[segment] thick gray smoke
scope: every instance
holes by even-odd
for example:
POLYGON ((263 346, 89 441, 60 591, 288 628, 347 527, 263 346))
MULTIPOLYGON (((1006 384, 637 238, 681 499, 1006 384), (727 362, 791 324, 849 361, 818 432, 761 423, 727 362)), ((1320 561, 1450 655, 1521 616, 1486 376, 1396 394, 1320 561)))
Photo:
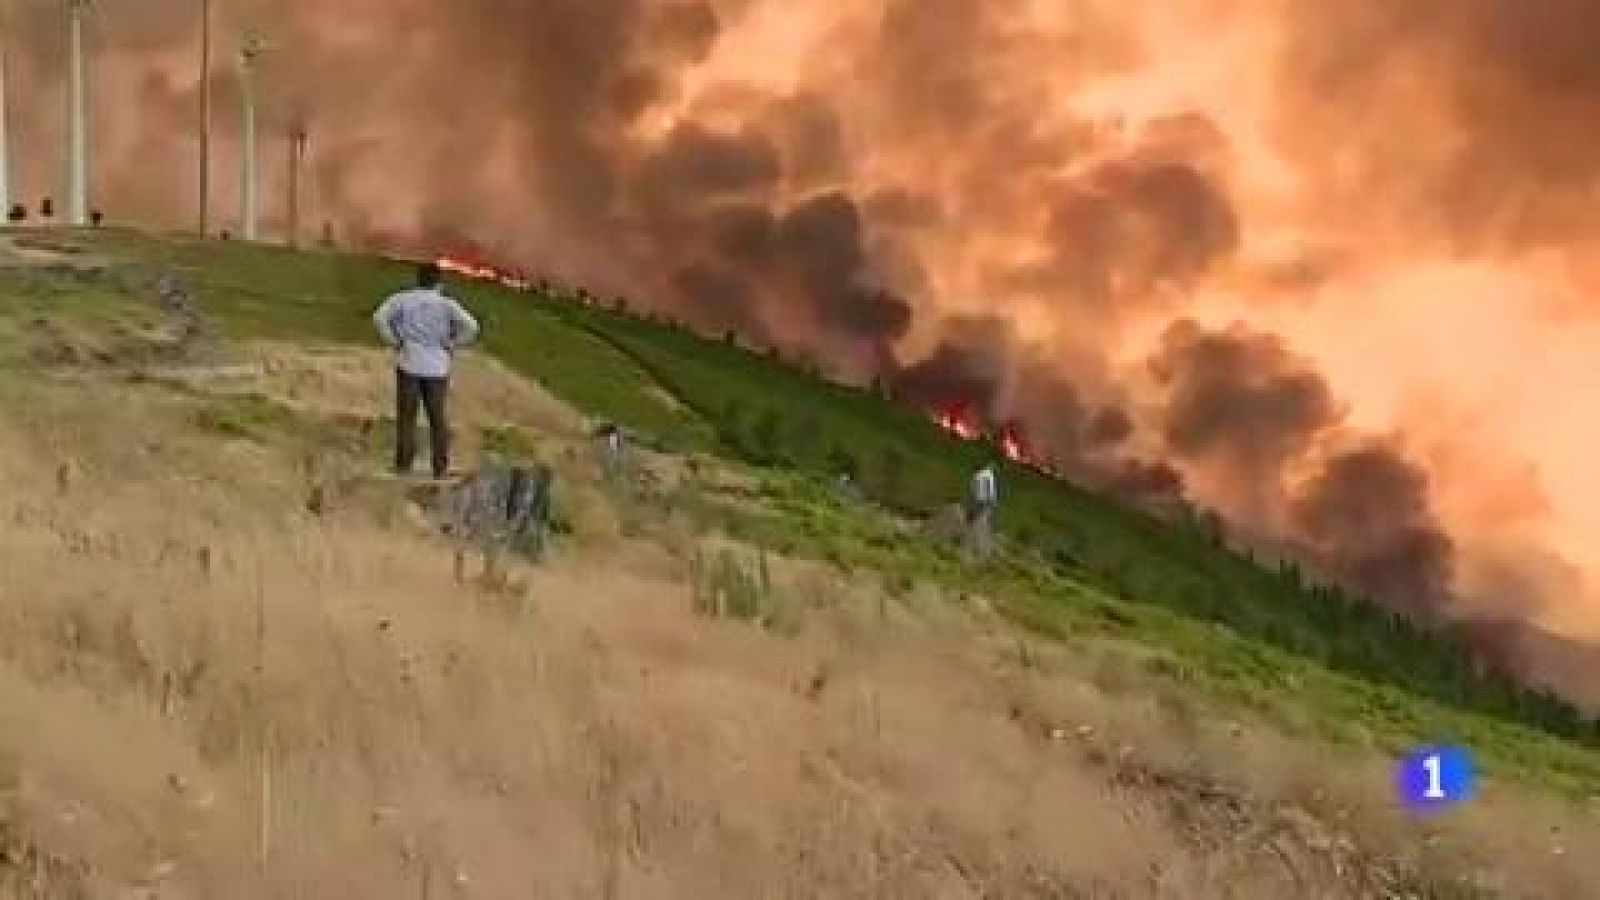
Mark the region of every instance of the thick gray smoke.
POLYGON ((1318 432, 1335 421, 1341 413, 1326 383, 1300 361, 1291 357, 1281 341, 1270 335, 1253 333, 1237 328, 1228 332, 1209 332, 1190 322, 1180 322, 1166 331, 1160 352, 1151 361, 1153 372, 1166 393, 1166 413, 1161 427, 1168 447, 1183 458, 1214 463, 1244 481, 1269 481, 1259 476, 1279 472, 1287 462, 1306 454, 1318 432))
POLYGON ((999 317, 968 317, 946 322, 943 339, 929 357, 894 371, 888 382, 896 397, 915 407, 941 412, 958 411, 972 415, 981 427, 1023 422, 1029 442, 1037 446, 1052 465, 1070 477, 1138 503, 1165 503, 1183 498, 1182 479, 1169 464, 1140 458, 1129 443, 1135 432, 1134 422, 1123 406, 1089 401, 1057 368, 1018 338, 1010 324, 999 317))
POLYGON ((1453 546, 1431 505, 1427 474, 1397 447, 1370 435, 1321 455, 1316 452, 1329 439, 1345 439, 1344 414, 1323 379, 1290 354, 1278 338, 1236 327, 1228 331, 1208 331, 1186 321, 1171 327, 1151 365, 1165 393, 1163 433, 1170 452, 1218 478, 1230 494, 1243 500, 1251 522, 1273 522, 1324 574, 1418 618, 1433 619, 1447 614, 1453 574, 1453 546))
POLYGON ((1364 594, 1398 605, 1401 610, 1424 621, 1447 618, 1454 550, 1430 506, 1427 474, 1391 447, 1371 439, 1361 446, 1334 454, 1291 501, 1291 520, 1314 556, 1331 574, 1364 594))

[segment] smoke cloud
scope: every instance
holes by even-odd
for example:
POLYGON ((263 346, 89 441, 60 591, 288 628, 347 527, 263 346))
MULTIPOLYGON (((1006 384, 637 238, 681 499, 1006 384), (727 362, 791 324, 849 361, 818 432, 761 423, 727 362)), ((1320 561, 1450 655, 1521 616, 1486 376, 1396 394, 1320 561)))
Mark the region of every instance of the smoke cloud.
POLYGON ((1585 0, 1554 0, 1531 4, 1497 0, 1427 0, 1402 6, 1371 0, 1342 4, 1338 14, 1305 0, 1289 4, 1282 66, 1285 72, 1281 131, 1288 147, 1349 205, 1366 204, 1368 216, 1401 217, 1415 236, 1449 240, 1466 251, 1593 240, 1600 228, 1591 212, 1600 161, 1594 149, 1600 127, 1586 111, 1600 94, 1600 60, 1591 49, 1594 35, 1600 32, 1600 9, 1585 0), (1415 140, 1397 140, 1390 127, 1404 120, 1415 140), (1377 205, 1364 200, 1380 193, 1394 199, 1377 205))
POLYGON ((992 316, 952 318, 943 325, 944 337, 929 357, 895 371, 888 380, 894 395, 910 405, 941 412, 958 411, 973 415, 983 424, 1026 422, 1030 439, 1046 450, 1049 464, 1070 477, 1142 505, 1160 506, 1183 498, 1182 474, 1165 462, 1141 458, 1132 442, 1136 425, 1124 406, 1087 400, 1038 347, 1029 347, 1006 320, 992 316))
POLYGON ((1171 455, 1186 462, 1209 493, 1226 499, 1251 527, 1282 536, 1322 574, 1421 620, 1448 619, 1451 605, 1455 549, 1434 508, 1427 473, 1391 440, 1352 432, 1346 414, 1324 379, 1286 349, 1280 339, 1238 326, 1212 332, 1185 320, 1170 327, 1149 364, 1164 393, 1160 430, 1171 455))
POLYGON ((1290 354, 1276 337, 1235 328, 1225 332, 1209 332, 1189 320, 1170 327, 1150 365, 1158 384, 1166 391, 1161 433, 1172 453, 1210 471, 1221 491, 1234 498, 1252 522, 1271 521, 1272 509, 1281 502, 1282 470, 1308 452, 1320 431, 1335 424, 1342 414, 1323 379, 1290 354))
MULTIPOLYGON (((1572 634, 1599 632, 1599 482, 1583 448, 1600 444, 1600 415, 1584 389, 1600 339, 1600 118, 1600 56, 1592 51, 1600 9, 1587 0, 1357 0, 1335 6, 1303 0, 1061 0, 897 0, 796 4, 767 0, 456 0, 253 0, 230 5, 218 28, 213 212, 226 227, 237 221, 238 93, 230 54, 243 28, 259 28, 274 42, 260 73, 268 232, 283 228, 287 129, 303 120, 311 136, 307 209, 346 246, 427 253, 462 247, 604 295, 624 295, 702 326, 825 358, 845 378, 885 377, 910 402, 969 404, 995 423, 1015 418, 1076 477, 1137 496, 1183 496, 1223 510, 1244 530, 1296 548, 1323 570, 1412 613, 1443 619, 1481 609, 1572 634), (1545 501, 1511 517, 1489 513, 1505 485, 1488 471, 1512 471, 1545 501)), ((92 25, 95 200, 113 219, 187 228, 194 220, 197 51, 193 2, 98 5, 92 25)), ((25 200, 62 193, 64 19, 41 4, 17 11, 8 45, 15 179, 25 200)))
POLYGON ((1291 501, 1291 518, 1313 553, 1334 577, 1368 595, 1388 602, 1419 619, 1448 618, 1454 549, 1431 508, 1427 475, 1392 448, 1370 440, 1361 446, 1336 453, 1291 501))

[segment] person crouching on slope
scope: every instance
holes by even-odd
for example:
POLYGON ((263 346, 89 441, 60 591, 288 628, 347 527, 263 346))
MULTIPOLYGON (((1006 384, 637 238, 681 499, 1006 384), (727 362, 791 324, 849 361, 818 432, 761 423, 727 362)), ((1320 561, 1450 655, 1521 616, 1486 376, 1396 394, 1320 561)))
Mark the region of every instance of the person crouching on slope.
POLYGON ((430 430, 433 478, 444 479, 449 473, 450 434, 447 418, 447 393, 453 352, 472 343, 479 336, 479 323, 466 309, 440 289, 441 269, 432 263, 419 266, 416 287, 389 296, 372 316, 380 339, 396 353, 396 412, 395 471, 402 475, 410 474, 416 453, 416 423, 419 404, 425 408, 430 430))

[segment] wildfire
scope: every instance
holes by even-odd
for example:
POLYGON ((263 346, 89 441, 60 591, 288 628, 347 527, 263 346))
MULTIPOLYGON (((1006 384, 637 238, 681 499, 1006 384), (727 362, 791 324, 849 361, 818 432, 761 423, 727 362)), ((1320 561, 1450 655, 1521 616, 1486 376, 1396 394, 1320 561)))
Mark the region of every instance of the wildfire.
POLYGON ((952 405, 938 412, 935 418, 939 425, 948 431, 966 440, 974 440, 980 438, 982 434, 973 417, 969 408, 962 405, 952 405))
POLYGON ((1016 462, 1033 465, 1034 461, 1024 439, 1020 426, 1013 423, 1002 428, 999 437, 999 444, 1006 456, 1016 462))
MULTIPOLYGON (((959 438, 969 441, 992 439, 1008 459, 1047 474, 1053 474, 1051 468, 1034 454, 1021 423, 1014 421, 1003 424, 998 429, 988 430, 968 403, 951 403, 934 412, 933 417, 939 426, 959 438)), ((525 275, 484 262, 475 261, 464 255, 440 255, 435 262, 443 270, 481 281, 493 282, 514 290, 527 291, 533 284, 525 275)))
POLYGON ((525 291, 531 289, 532 283, 525 275, 481 262, 474 262, 464 257, 441 255, 436 260, 436 264, 443 270, 478 280, 494 282, 514 290, 525 291))
POLYGON ((939 426, 963 440, 978 440, 991 437, 1008 459, 1049 474, 1050 469, 1043 461, 1035 456, 1021 424, 1017 422, 1006 423, 993 432, 987 432, 970 406, 958 403, 948 405, 934 412, 933 417, 939 426))

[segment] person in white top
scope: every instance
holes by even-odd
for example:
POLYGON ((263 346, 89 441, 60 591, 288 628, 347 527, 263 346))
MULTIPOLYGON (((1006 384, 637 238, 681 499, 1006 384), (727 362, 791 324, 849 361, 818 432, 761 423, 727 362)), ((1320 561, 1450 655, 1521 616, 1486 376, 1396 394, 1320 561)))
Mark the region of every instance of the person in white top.
POLYGON ((396 354, 396 432, 394 466, 398 474, 410 474, 416 453, 416 425, 419 405, 425 408, 429 424, 433 475, 437 480, 447 477, 449 470, 449 430, 447 414, 447 396, 452 357, 457 350, 474 342, 481 331, 477 320, 455 300, 441 291, 442 272, 437 265, 429 263, 419 267, 416 287, 396 293, 385 300, 372 317, 379 337, 396 354))
POLYGON ((992 519, 998 500, 997 481, 993 463, 987 463, 972 476, 970 501, 968 509, 968 549, 981 558, 986 558, 990 553, 992 541, 992 519))
POLYGON ((605 422, 597 429, 596 434, 599 438, 603 469, 608 479, 615 480, 624 475, 624 437, 621 427, 611 422, 605 422))

